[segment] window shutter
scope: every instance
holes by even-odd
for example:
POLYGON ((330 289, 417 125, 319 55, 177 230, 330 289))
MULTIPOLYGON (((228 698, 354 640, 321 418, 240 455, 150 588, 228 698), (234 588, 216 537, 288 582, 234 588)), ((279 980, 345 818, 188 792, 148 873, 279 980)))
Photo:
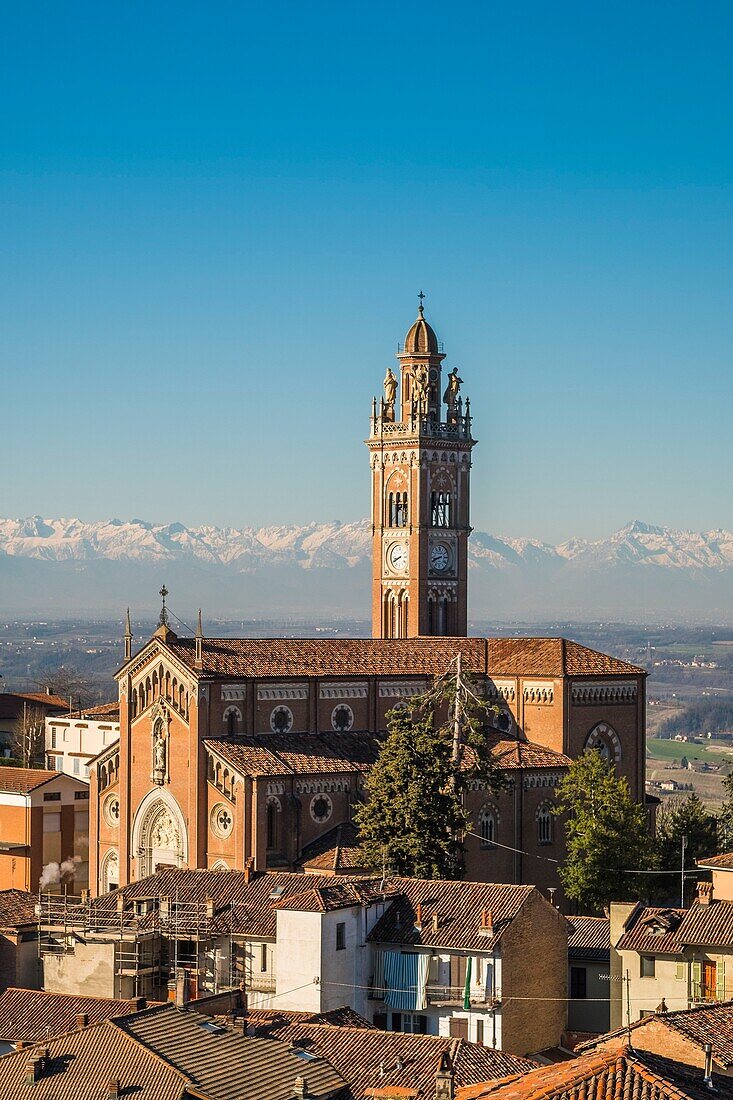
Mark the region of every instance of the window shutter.
POLYGON ((716 1000, 721 1001, 725 1000, 726 991, 725 974, 725 959, 719 959, 716 972, 716 1000))
POLYGON ((702 975, 702 964, 698 961, 693 961, 691 965, 692 987, 692 995, 694 999, 700 999, 701 995, 702 975))
POLYGON ((685 966, 684 962, 676 962, 676 980, 680 981, 684 980, 685 974, 685 966))

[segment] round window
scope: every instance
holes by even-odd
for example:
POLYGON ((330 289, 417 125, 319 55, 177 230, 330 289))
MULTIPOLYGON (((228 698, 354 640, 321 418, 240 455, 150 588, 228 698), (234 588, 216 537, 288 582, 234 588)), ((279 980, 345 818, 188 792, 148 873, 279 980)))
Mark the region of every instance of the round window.
POLYGON ((116 795, 112 795, 104 803, 103 811, 105 819, 110 826, 115 827, 119 826, 120 818, 120 804, 119 799, 116 795))
POLYGON ((212 830, 219 838, 226 838, 231 834, 233 827, 233 818, 231 810, 224 803, 219 803, 211 810, 211 824, 212 830))
POLYGON ((333 709, 331 717, 331 723, 334 730, 338 732, 346 732, 352 728, 354 721, 354 716, 351 707, 345 704, 340 704, 333 709))
POLYGON ((293 722, 293 714, 289 707, 283 705, 279 705, 272 710, 270 717, 270 725, 273 732, 280 733, 286 733, 292 728, 293 722))
POLYGON ((329 819, 333 811, 333 805, 332 801, 328 795, 321 793, 313 797, 310 804, 310 813, 313 820, 319 823, 324 823, 329 819))

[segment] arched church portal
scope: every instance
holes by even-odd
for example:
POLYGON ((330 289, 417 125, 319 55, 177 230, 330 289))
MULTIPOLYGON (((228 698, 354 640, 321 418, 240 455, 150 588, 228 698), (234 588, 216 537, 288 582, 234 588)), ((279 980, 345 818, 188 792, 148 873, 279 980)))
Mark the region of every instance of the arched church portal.
POLYGON ((151 874, 160 866, 186 866, 188 857, 188 841, 185 821, 177 801, 166 791, 157 789, 150 792, 142 801, 134 818, 132 853, 137 861, 138 879, 151 874))

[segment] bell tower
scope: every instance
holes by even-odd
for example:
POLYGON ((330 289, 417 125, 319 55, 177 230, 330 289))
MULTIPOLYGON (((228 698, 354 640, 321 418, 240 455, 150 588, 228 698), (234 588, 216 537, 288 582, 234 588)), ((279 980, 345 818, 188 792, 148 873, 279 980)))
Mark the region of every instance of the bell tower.
POLYGON ((399 379, 388 367, 382 399, 373 401, 368 440, 372 481, 371 521, 373 578, 372 629, 373 637, 398 638, 467 634, 467 544, 470 533, 469 504, 471 453, 475 442, 471 433, 470 402, 461 396, 462 381, 455 368, 448 374, 444 389, 442 380, 443 348, 425 317, 421 291, 418 314, 397 353, 399 379))

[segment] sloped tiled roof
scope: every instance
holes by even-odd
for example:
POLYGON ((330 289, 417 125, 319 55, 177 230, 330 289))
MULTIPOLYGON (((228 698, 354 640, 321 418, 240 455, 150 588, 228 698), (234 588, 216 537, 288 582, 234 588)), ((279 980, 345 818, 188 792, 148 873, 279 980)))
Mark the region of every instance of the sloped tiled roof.
POLYGON ((569 958, 576 958, 595 959, 599 961, 604 961, 610 959, 610 919, 602 917, 573 916, 568 918, 570 926, 570 934, 568 942, 568 950, 569 958))
MULTIPOLYGON (((556 769, 569 767, 572 761, 569 757, 548 747, 532 742, 504 736, 497 734, 487 740, 497 766, 502 770, 548 768, 556 769)), ((464 749, 464 762, 470 764, 474 763, 474 755, 471 749, 464 749)))
POLYGON ((399 892, 399 896, 374 926, 368 938, 371 942, 388 944, 419 945, 490 952, 498 942, 505 928, 515 918, 534 890, 534 886, 410 879, 392 879, 399 892), (493 935, 480 935, 482 912, 490 912, 493 925, 493 935), (422 931, 415 929, 418 903, 421 907, 422 931), (438 931, 433 931, 433 917, 438 914, 438 931))
POLYGON ((0 1039, 11 1042, 37 1042, 75 1030, 78 1015, 85 1014, 87 1024, 94 1024, 118 1016, 127 1015, 145 1007, 144 1001, 79 996, 10 987, 0 995, 0 1039))
POLYGON ((379 740, 369 733, 349 731, 342 734, 314 733, 269 734, 226 740, 206 740, 204 744, 215 751, 242 773, 251 776, 366 772, 377 758, 379 740))
POLYGON ((0 929, 14 930, 19 927, 38 922, 35 908, 37 901, 37 895, 26 891, 12 888, 0 892, 0 929))
POLYGON ((387 896, 396 892, 399 888, 395 881, 382 885, 378 879, 359 881, 342 881, 331 878, 328 885, 303 890, 275 902, 274 909, 308 912, 328 912, 367 903, 374 898, 387 896))
POLYGON ((364 867, 360 850, 358 830, 352 822, 342 822, 309 844, 302 850, 299 861, 303 869, 308 871, 331 872, 335 875, 363 873, 369 869, 364 867))
POLYGON ((38 769, 19 768, 4 766, 0 766, 0 791, 19 793, 28 793, 47 782, 60 776, 61 772, 38 769))
POLYGON ((716 869, 729 870, 733 870, 733 852, 725 853, 709 858, 696 861, 698 866, 716 869))
POLYGON ((81 709, 62 715, 56 716, 60 719, 68 719, 77 720, 87 718, 100 722, 109 722, 114 723, 119 721, 119 713, 120 709, 118 700, 114 700, 106 703, 81 709))
MULTIPOLYGON (((631 1028, 635 1032, 651 1028, 670 1028, 698 1047, 703 1053, 706 1044, 710 1042, 714 1061, 728 1070, 733 1064, 733 1000, 702 1004, 691 1008, 677 1011, 651 1014, 631 1024, 631 1028)), ((615 1039, 621 1040, 628 1029, 622 1028, 613 1032, 594 1037, 575 1049, 580 1052, 592 1050, 605 1045, 615 1039)))
POLYGON ((645 669, 562 638, 438 638, 421 637, 409 639, 289 639, 204 638, 201 666, 195 666, 195 639, 173 638, 166 643, 176 657, 200 675, 216 677, 255 677, 262 678, 348 676, 358 675, 431 677, 445 672, 460 651, 464 671, 482 675, 539 676, 555 677, 570 676, 646 675, 645 669))
POLYGON ((215 1034, 207 1030, 208 1022, 195 1012, 165 1006, 116 1021, 116 1026, 173 1066, 210 1100, 293 1100, 295 1077, 302 1076, 307 1079, 309 1097, 340 1097, 344 1095, 346 1084, 342 1076, 321 1056, 305 1062, 282 1042, 248 1036, 227 1029, 215 1034))
MULTIPOLYGON (((540 1067, 524 1075, 502 1082, 491 1082, 458 1089, 456 1100, 483 1100, 489 1096, 494 1100, 601 1100, 612 1097, 622 1100, 709 1100, 712 1091, 703 1083, 703 1071, 647 1052, 634 1050, 626 1045, 581 1055, 575 1059, 540 1067)), ((733 1098, 733 1080, 719 1075, 715 1077, 716 1094, 724 1100, 733 1098)))
POLYGON ((276 1009, 247 1009, 246 1017, 248 1030, 253 1029, 253 1034, 259 1034, 259 1029, 265 1034, 269 1034, 274 1027, 283 1027, 292 1024, 313 1023, 328 1024, 341 1027, 352 1027, 373 1030, 374 1026, 349 1006, 346 1006, 322 1013, 276 1009))
POLYGON ((43 1046, 49 1050, 49 1058, 44 1061, 40 1080, 31 1085, 25 1083, 29 1053, 28 1049, 0 1056, 0 1096, 14 1100, 101 1100, 106 1095, 105 1082, 118 1079, 122 1088, 121 1095, 140 1100, 182 1100, 187 1094, 185 1077, 178 1070, 138 1043, 109 1020, 82 1030, 53 1039, 43 1046))
POLYGON ((369 1090, 408 1087, 415 1090, 420 1097, 433 1097, 435 1089, 435 1077, 443 1053, 449 1053, 457 1085, 483 1080, 504 1078, 510 1074, 525 1073, 536 1066, 534 1062, 498 1050, 454 1038, 383 1031, 375 1029, 346 1028, 314 1024, 293 1024, 283 1027, 273 1026, 269 1033, 282 1041, 293 1043, 305 1050, 315 1052, 326 1058, 346 1080, 350 1088, 349 1100, 367 1100, 369 1090))
POLYGON ((650 954, 681 954, 682 944, 678 934, 686 911, 682 909, 655 907, 648 907, 639 910, 627 928, 616 944, 618 950, 632 950, 650 954), (653 931, 657 927, 662 928, 660 932, 653 931))
POLYGON ((713 901, 707 904, 696 903, 687 911, 677 934, 681 943, 698 946, 731 946, 733 942, 733 902, 713 901))

